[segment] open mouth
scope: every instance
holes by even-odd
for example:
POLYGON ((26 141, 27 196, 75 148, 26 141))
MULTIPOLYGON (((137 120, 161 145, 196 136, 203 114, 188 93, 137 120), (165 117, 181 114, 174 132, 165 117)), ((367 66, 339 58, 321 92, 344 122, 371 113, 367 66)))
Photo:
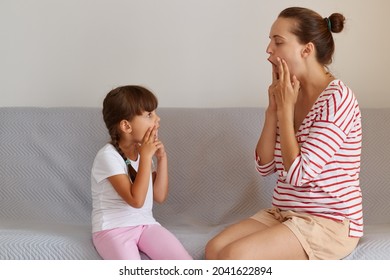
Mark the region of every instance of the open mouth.
POLYGON ((266 59, 275 67, 276 67, 276 63, 274 63, 270 58, 266 59))
POLYGON ((157 127, 155 135, 155 140, 158 140, 158 127, 157 127))

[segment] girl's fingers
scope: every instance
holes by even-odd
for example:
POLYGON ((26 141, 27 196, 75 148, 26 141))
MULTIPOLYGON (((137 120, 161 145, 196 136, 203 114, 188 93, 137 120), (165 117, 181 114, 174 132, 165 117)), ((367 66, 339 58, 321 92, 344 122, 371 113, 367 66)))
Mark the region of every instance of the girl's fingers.
POLYGON ((148 128, 148 129, 145 134, 144 137, 143 141, 144 143, 150 140, 150 137, 152 133, 153 128, 152 127, 148 128))
POLYGON ((153 130, 152 131, 152 140, 154 141, 158 141, 157 130, 158 129, 157 126, 154 126, 153 130))

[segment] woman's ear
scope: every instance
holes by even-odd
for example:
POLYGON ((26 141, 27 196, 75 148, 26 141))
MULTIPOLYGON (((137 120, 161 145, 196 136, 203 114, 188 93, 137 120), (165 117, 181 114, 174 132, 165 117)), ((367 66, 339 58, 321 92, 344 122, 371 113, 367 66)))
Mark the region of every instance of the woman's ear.
POLYGON ((314 44, 311 42, 307 43, 303 48, 301 54, 303 58, 306 58, 313 54, 314 54, 315 50, 314 44))
POLYGON ((119 124, 119 127, 121 131, 128 134, 132 132, 132 128, 130 122, 126 120, 122 120, 119 124))

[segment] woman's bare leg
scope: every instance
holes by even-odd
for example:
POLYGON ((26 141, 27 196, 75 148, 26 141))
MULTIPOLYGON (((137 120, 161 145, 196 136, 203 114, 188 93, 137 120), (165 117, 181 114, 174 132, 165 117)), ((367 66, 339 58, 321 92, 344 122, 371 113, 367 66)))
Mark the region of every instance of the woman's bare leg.
POLYGON ((205 259, 218 259, 219 254, 226 246, 239 240, 256 232, 260 232, 268 228, 267 226, 253 219, 248 218, 238 223, 231 225, 225 229, 209 241, 206 246, 205 255, 205 259))
POLYGON ((263 230, 252 232, 254 233, 239 238, 223 247, 217 254, 217 259, 229 259, 236 260, 240 259, 253 260, 263 260, 280 259, 284 260, 291 259, 308 259, 308 258, 300 242, 291 230, 285 224, 279 224, 263 230))

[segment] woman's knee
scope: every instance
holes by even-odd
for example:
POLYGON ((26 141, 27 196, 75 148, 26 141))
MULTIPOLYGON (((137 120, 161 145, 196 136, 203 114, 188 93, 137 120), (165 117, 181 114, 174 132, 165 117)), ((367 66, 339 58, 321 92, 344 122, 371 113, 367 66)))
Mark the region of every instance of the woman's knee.
POLYGON ((236 253, 238 253, 233 250, 232 250, 231 246, 227 246, 221 250, 218 255, 218 259, 221 260, 232 260, 239 259, 236 253))
POLYGON ((208 260, 216 260, 220 249, 221 245, 217 245, 219 244, 217 236, 209 241, 208 242, 205 247, 205 259, 208 260))

